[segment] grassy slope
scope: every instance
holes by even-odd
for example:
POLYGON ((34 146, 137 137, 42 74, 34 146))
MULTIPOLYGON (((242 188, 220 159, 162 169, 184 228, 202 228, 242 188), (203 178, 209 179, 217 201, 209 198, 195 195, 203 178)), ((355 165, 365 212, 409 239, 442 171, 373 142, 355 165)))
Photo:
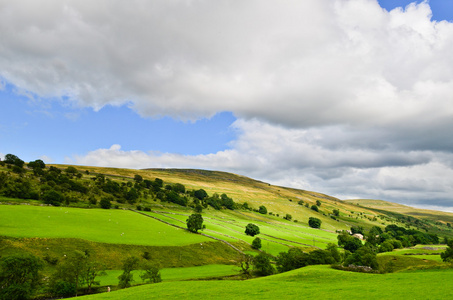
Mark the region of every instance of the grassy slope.
POLYGON ((173 246, 186 245, 209 241, 208 238, 166 225, 151 218, 148 218, 130 211, 122 210, 82 209, 62 207, 16 206, 4 205, 0 207, 0 235, 20 237, 63 238, 78 238, 97 242, 123 244, 133 244, 159 246, 173 246))
POLYGON ((307 298, 328 299, 379 299, 446 299, 453 296, 453 290, 448 287, 453 275, 453 269, 441 270, 429 270, 413 272, 387 274, 383 275, 346 272, 331 269, 326 266, 310 266, 298 270, 267 277, 245 281, 202 281, 180 282, 165 282, 153 285, 141 286, 114 292, 82 297, 81 299, 195 299, 209 298, 240 299, 300 299, 307 298))
POLYGON ((416 208, 400 204, 389 202, 381 200, 365 199, 355 199, 353 200, 345 200, 345 202, 353 204, 358 204, 364 207, 367 207, 384 210, 391 211, 416 217, 420 217, 426 219, 437 221, 437 220, 447 222, 453 222, 453 213, 424 209, 416 208))

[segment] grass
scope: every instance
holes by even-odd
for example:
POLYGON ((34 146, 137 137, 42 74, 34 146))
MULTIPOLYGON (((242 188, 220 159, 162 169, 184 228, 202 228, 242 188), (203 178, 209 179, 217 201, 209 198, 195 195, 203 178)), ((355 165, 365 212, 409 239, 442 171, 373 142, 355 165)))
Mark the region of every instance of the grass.
POLYGON ((151 218, 146 217, 130 211, 122 210, 82 209, 62 207, 48 207, 17 205, 0 205, 0 235, 6 236, 19 237, 62 238, 75 238, 104 243, 127 244, 161 246, 180 246, 210 241, 210 239, 202 236, 190 233, 184 230, 172 227, 151 218))
POLYGON ((81 299, 197 299, 205 298, 232 299, 301 299, 305 298, 330 299, 381 299, 447 299, 453 296, 453 290, 449 287, 453 273, 453 269, 429 270, 388 274, 371 274, 347 272, 332 269, 327 266, 310 266, 298 270, 267 277, 244 281, 225 280, 221 281, 206 281, 164 282, 157 284, 140 286, 113 292, 81 297, 81 299))
MULTIPOLYGON (((173 281, 178 281, 205 278, 221 277, 235 275, 239 273, 239 268, 234 265, 223 265, 216 264, 212 265, 208 265, 191 267, 177 268, 164 268, 160 270, 162 282, 173 281)), ((118 284, 118 276, 124 271, 120 270, 107 270, 106 275, 98 277, 101 286, 113 286, 118 284)), ((133 272, 134 278, 134 284, 143 284, 140 275, 143 271, 137 270, 133 272)))

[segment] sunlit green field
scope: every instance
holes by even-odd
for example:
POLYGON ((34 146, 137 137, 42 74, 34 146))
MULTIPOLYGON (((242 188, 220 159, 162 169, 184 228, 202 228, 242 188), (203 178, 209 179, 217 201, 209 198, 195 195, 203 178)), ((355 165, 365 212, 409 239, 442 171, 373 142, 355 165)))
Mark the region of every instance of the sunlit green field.
POLYGON ((61 207, 46 207, 22 205, 0 205, 0 235, 18 237, 72 238, 78 238, 93 241, 106 243, 131 244, 161 246, 178 246, 210 241, 211 239, 172 227, 153 219, 130 211, 123 210, 84 209, 61 207))
MULTIPOLYGON (((206 265, 202 266, 179 268, 164 268, 160 270, 162 282, 171 281, 176 281, 193 279, 217 277, 235 275, 239 273, 239 267, 232 265, 206 265)), ((120 270, 108 270, 105 275, 99 277, 100 285, 103 286, 112 286, 118 284, 118 276, 124 271, 120 270)), ((140 277, 142 270, 137 270, 133 272, 134 284, 143 284, 142 280, 140 277)))
POLYGON ((267 277, 244 281, 225 280, 221 281, 199 281, 165 282, 126 289, 112 292, 78 298, 85 299, 308 299, 435 299, 448 299, 453 297, 453 289, 450 288, 453 269, 416 271, 412 272, 385 274, 371 274, 347 272, 331 269, 327 266, 310 266, 298 270, 267 277))
MULTIPOLYGON (((275 220, 269 219, 265 222, 257 218, 254 220, 247 219, 247 217, 239 213, 227 211, 220 212, 212 211, 203 212, 204 223, 207 227, 202 232, 208 235, 225 240, 229 242, 244 241, 250 244, 255 237, 248 236, 244 233, 246 225, 252 222, 260 227, 260 235, 258 235, 262 240, 262 250, 277 256, 278 252, 287 251, 288 247, 310 247, 313 245, 324 249, 330 241, 330 243, 337 243, 336 234, 322 230, 311 228, 305 225, 283 220, 275 220), (271 224, 268 222, 272 220, 271 224)), ((158 213, 150 212, 145 213, 175 225, 184 227, 186 220, 190 213, 183 213, 166 209, 158 213)))

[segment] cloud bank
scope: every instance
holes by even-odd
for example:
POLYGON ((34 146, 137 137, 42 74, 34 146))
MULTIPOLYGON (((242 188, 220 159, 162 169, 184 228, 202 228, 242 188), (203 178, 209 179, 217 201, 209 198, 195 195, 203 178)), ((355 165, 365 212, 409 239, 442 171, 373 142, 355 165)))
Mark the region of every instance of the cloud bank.
POLYGON ((240 134, 230 145, 231 149, 209 155, 189 156, 138 151, 123 152, 116 144, 109 149, 100 149, 70 160, 79 163, 131 167, 191 167, 228 170, 281 184, 314 189, 342 197, 374 197, 408 203, 453 206, 452 188, 453 109, 453 23, 432 21, 429 4, 424 2, 388 12, 380 7, 376 0, 238 1, 171 0, 153 1, 30 1, 0 1, 0 77, 21 89, 44 98, 60 97, 69 102, 98 109, 106 105, 128 105, 143 117, 169 116, 183 120, 195 120, 229 110, 239 119, 234 125, 240 134))

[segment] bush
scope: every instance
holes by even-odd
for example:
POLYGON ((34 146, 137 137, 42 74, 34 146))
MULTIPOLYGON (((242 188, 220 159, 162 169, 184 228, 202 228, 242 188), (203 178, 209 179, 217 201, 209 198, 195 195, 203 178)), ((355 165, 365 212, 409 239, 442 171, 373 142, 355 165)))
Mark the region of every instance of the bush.
POLYGON ((255 274, 259 276, 266 276, 271 275, 275 273, 275 269, 274 268, 270 262, 270 260, 269 256, 265 253, 262 252, 256 256, 253 260, 253 265, 255 274))
POLYGON ((356 252, 349 256, 346 261, 346 265, 365 266, 369 267, 375 270, 377 270, 379 266, 377 261, 376 254, 368 247, 364 246, 360 248, 356 251, 356 252))
POLYGON ((259 213, 263 214, 267 214, 267 208, 266 207, 262 205, 262 206, 259 207, 259 213))
POLYGON ((318 206, 314 205, 312 205, 311 208, 312 210, 318 212, 319 210, 318 206))
POLYGON ((260 233, 260 230, 258 226, 254 224, 250 223, 246 226, 245 233, 246 234, 252 236, 252 237, 260 233))
POLYGON ((106 209, 110 209, 112 205, 110 201, 111 201, 110 198, 106 197, 102 197, 99 203, 101 208, 106 209))
POLYGON ((55 206, 60 206, 61 204, 64 200, 64 196, 60 193, 54 190, 50 190, 45 192, 42 198, 45 204, 49 204, 55 206))
POLYGON ((310 217, 308 223, 310 227, 315 228, 320 228, 321 226, 322 221, 320 219, 312 217, 310 217))
POLYGON ((253 241, 251 247, 254 249, 261 249, 262 245, 261 243, 261 239, 258 237, 256 237, 253 241))
POLYGON ((186 223, 188 230, 192 232, 197 233, 197 231, 203 228, 203 219, 201 214, 197 213, 190 215, 188 219, 185 221, 188 223, 186 223))

